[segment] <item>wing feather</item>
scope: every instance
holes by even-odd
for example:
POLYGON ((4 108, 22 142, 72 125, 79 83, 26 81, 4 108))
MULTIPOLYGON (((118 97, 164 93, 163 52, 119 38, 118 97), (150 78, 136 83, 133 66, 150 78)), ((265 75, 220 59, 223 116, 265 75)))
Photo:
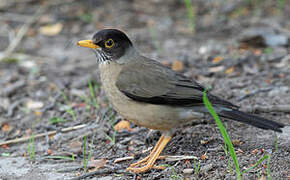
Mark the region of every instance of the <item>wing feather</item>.
MULTIPOLYGON (((116 81, 116 85, 120 91, 124 93, 127 97, 131 98, 137 101, 149 103, 154 104, 161 104, 173 106, 198 106, 203 105, 203 99, 202 101, 203 92, 205 89, 202 85, 164 66, 160 63, 156 61, 143 57, 144 60, 136 63, 132 63, 121 71, 116 81)), ((236 108, 236 106, 229 102, 221 99, 208 93, 208 97, 212 104, 217 105, 222 105, 226 107, 236 108)))

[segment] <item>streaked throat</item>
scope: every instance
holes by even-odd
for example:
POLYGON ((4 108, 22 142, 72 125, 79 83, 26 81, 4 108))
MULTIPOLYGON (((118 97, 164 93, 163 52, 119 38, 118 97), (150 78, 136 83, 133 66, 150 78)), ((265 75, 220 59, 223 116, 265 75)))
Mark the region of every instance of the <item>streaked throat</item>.
POLYGON ((96 54, 97 63, 102 63, 109 64, 111 60, 112 61, 113 61, 112 56, 106 53, 102 50, 98 49, 96 49, 95 51, 94 49, 95 56, 96 54))

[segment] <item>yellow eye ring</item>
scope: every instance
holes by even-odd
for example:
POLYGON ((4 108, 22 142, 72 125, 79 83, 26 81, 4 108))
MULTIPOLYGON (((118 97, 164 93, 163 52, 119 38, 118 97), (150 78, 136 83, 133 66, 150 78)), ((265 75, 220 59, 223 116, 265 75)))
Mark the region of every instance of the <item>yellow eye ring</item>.
POLYGON ((105 47, 108 48, 112 48, 114 45, 115 44, 113 40, 112 39, 108 39, 105 43, 105 47))

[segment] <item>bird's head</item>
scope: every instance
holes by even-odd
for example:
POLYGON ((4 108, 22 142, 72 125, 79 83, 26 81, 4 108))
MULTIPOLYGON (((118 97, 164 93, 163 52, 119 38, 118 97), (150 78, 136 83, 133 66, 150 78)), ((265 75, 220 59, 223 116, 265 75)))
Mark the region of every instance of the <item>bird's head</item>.
POLYGON ((103 30, 96 32, 93 36, 92 40, 83 40, 78 42, 79 46, 91 48, 95 50, 97 57, 98 62, 107 62, 117 60, 126 54, 129 49, 132 49, 133 46, 132 43, 125 33, 119 30, 115 29, 103 29, 103 30))

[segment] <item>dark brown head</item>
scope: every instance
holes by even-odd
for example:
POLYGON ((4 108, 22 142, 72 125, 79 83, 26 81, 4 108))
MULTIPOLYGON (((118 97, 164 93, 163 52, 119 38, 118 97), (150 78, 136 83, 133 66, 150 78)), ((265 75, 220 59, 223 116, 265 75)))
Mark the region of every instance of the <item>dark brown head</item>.
POLYGON ((123 56, 127 51, 127 50, 133 46, 132 43, 125 33, 119 30, 115 29, 104 29, 94 34, 92 40, 87 40, 79 41, 78 44, 79 46, 88 47, 93 49, 96 50, 97 54, 98 61, 102 62, 107 61, 111 61, 116 60, 123 56))

